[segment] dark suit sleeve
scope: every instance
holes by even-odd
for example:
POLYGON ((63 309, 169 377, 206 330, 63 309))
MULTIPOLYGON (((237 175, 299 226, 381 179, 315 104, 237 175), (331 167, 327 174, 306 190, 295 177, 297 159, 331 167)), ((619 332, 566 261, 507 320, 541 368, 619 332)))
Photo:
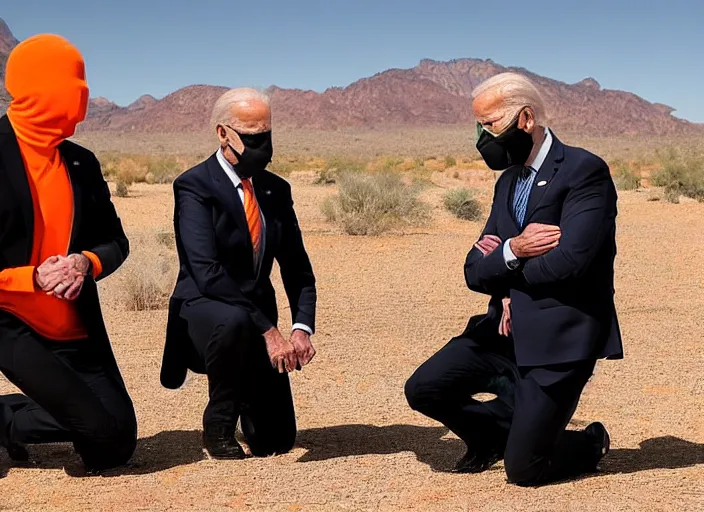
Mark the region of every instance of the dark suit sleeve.
POLYGON ((175 209, 175 236, 183 251, 184 263, 203 297, 242 307, 247 311, 256 327, 263 333, 273 327, 272 323, 242 292, 238 284, 229 276, 224 267, 217 259, 217 249, 211 208, 206 204, 197 186, 184 180, 177 179, 174 183, 175 209))
MULTIPOLYGON (((472 247, 467 256, 464 267, 465 280, 468 287, 473 291, 494 296, 499 295, 505 296, 508 291, 508 283, 511 278, 516 275, 516 271, 510 270, 506 264, 503 255, 503 243, 491 253, 485 257, 477 248, 472 247)), ((498 235, 497 219, 498 211, 496 199, 500 181, 496 183, 494 199, 489 217, 480 237, 487 235, 498 235)))
POLYGON ((307 253, 305 249, 302 235, 294 209, 290 186, 287 186, 287 195, 282 214, 282 243, 277 251, 276 258, 279 264, 283 283, 290 305, 293 323, 303 324, 315 331, 316 291, 316 283, 312 267, 307 253))
POLYGON ((560 224, 562 235, 559 246, 542 256, 527 260, 523 268, 523 274, 527 285, 547 284, 580 277, 587 269, 604 242, 606 237, 615 228, 616 206, 616 193, 608 167, 604 162, 600 161, 576 170, 577 180, 568 193, 564 202, 560 224))
POLYGON ((86 250, 97 256, 101 264, 101 271, 94 279, 98 281, 112 274, 124 263, 129 253, 129 242, 126 236, 120 219, 112 202, 108 185, 102 175, 100 164, 95 156, 92 157, 94 161, 88 179, 88 183, 95 202, 94 209, 83 213, 92 216, 97 220, 94 224, 100 226, 100 232, 95 235, 96 244, 86 250))

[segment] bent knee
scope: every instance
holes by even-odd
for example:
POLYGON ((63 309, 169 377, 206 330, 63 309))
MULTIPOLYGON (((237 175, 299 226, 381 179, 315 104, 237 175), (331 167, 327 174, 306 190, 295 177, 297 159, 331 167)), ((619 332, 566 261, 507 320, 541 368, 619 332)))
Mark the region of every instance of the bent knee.
POLYGON ((422 374, 417 371, 406 381, 404 388, 405 397, 411 409, 422 413, 427 411, 433 407, 436 402, 436 398, 432 392, 433 387, 432 382, 424 378, 422 374))
POLYGON ((544 471, 545 464, 538 460, 528 461, 518 461, 507 457, 504 462, 505 470, 508 482, 515 485, 526 487, 530 487, 540 485, 544 471))

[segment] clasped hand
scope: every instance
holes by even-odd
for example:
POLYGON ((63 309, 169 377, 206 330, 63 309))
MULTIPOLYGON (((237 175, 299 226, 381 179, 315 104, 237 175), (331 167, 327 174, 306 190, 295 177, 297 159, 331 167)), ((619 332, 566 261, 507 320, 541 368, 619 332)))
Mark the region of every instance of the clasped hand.
POLYGON ((60 256, 53 256, 46 259, 41 265, 36 268, 34 279, 37 287, 47 293, 61 299, 70 300, 74 300, 79 296, 86 277, 90 268, 90 260, 85 256, 81 254, 72 254, 66 257, 60 256))
POLYGON ((309 333, 299 330, 294 330, 289 340, 285 339, 276 327, 273 327, 264 334, 267 350, 272 366, 281 373, 289 373, 296 369, 300 369, 311 361, 315 355, 316 351, 311 342, 309 333))

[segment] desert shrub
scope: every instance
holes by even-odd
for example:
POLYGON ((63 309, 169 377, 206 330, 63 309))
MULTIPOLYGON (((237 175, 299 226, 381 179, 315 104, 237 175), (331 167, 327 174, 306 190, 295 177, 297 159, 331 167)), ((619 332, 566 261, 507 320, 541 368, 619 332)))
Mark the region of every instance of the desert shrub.
POLYGON ((336 179, 337 171, 334 169, 324 168, 318 172, 318 175, 314 181, 314 184, 319 185, 328 185, 336 183, 336 179))
POLYGON ((426 221, 429 216, 428 207, 418 199, 419 187, 407 185, 397 173, 378 173, 373 174, 345 173, 338 177, 339 194, 325 201, 321 207, 322 212, 328 221, 339 223, 348 235, 377 235, 391 229, 405 225, 418 225, 426 221))
POLYGON ((115 192, 115 196, 125 198, 123 197, 128 197, 129 193, 129 186, 124 181, 120 180, 119 179, 116 183, 115 192))
POLYGON ((446 156, 444 160, 446 169, 447 168, 455 167, 457 166, 457 162, 456 158, 448 155, 449 156, 446 156))
POLYGON ((118 164, 121 158, 120 153, 112 152, 103 152, 96 155, 101 166, 102 174, 107 178, 113 178, 117 174, 117 170, 118 164))
POLYGON ((147 167, 144 163, 139 162, 137 158, 131 157, 126 157, 119 160, 116 167, 115 177, 117 181, 121 181, 128 185, 139 182, 144 182, 147 171, 147 167))
POLYGON ((456 188, 448 191, 443 197, 443 203, 446 209, 459 219, 474 221, 480 220, 482 215, 482 208, 480 202, 474 198, 473 190, 466 188, 456 188))
POLYGON ((148 184, 151 180, 152 183, 167 184, 171 183, 176 177, 184 171, 184 167, 176 158, 169 156, 165 157, 154 156, 147 158, 145 180, 148 184))
POLYGON ((641 182, 640 172, 632 168, 626 163, 622 161, 617 161, 611 164, 613 181, 619 190, 636 190, 640 188, 641 182))
POLYGON ((165 309, 168 305, 169 297, 175 282, 177 266, 177 258, 174 250, 164 243, 164 233, 148 233, 140 236, 130 236, 132 249, 130 255, 120 271, 124 305, 125 309, 132 311, 140 311, 165 309))
POLYGON ((661 168, 652 175, 652 181, 654 185, 663 187, 665 200, 678 204, 681 195, 704 202, 704 157, 696 154, 685 154, 673 148, 658 153, 661 168))
POLYGON ((363 172, 365 169, 365 163, 361 160, 337 156, 335 156, 327 160, 325 164, 324 169, 337 172, 338 174, 352 172, 363 172))

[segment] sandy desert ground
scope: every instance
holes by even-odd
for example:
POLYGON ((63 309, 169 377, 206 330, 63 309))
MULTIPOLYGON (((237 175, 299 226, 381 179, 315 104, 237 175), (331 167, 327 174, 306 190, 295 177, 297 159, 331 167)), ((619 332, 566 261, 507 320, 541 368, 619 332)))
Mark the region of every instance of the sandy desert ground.
MULTIPOLYGON (((166 316, 165 311, 126 312, 121 295, 127 275, 151 256, 135 242, 130 264, 101 284, 109 332, 140 421, 140 441, 130 466, 98 477, 85 477, 69 445, 31 446, 32 464, 13 468, 3 450, 0 454, 0 510, 103 510, 108 511, 151 510, 393 511, 402 510, 445 511, 597 511, 704 510, 704 297, 704 204, 649 202, 647 192, 621 193, 618 224, 617 299, 627 355, 623 361, 600 362, 572 422, 576 429, 595 419, 605 422, 612 434, 612 451, 603 462, 601 473, 580 480, 531 490, 507 485, 501 465, 481 475, 454 475, 446 472, 463 453, 462 443, 440 425, 409 410, 403 395, 403 383, 416 367, 449 339, 463 330, 468 316, 484 309, 485 298, 467 291, 462 278, 462 263, 482 224, 456 220, 440 207, 443 189, 461 182, 442 178, 423 195, 434 207, 432 224, 423 228, 374 238, 345 236, 324 222, 318 205, 335 187, 313 186, 305 175, 291 178, 304 237, 319 280, 319 330, 313 340, 319 352, 312 364, 292 377, 300 434, 291 454, 265 459, 230 462, 206 460, 201 449, 201 415, 206 399, 206 382, 203 376, 192 376, 185 388, 176 392, 160 388, 158 377, 166 316)), ((170 186, 133 186, 132 196, 114 201, 133 240, 152 232, 170 232, 172 207, 170 186)), ((278 294, 284 324, 289 321, 282 293, 278 294)), ((13 388, 2 379, 0 394, 13 388)))

